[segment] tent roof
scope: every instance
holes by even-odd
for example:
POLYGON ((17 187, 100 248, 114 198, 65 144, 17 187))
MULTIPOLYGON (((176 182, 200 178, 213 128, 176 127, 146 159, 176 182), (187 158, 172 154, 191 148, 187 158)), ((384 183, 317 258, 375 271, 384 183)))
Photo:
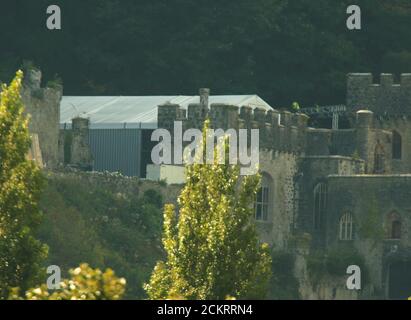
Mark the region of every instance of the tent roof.
MULTIPOLYGON (((91 128, 142 128, 153 129, 157 128, 157 107, 167 103, 178 104, 183 108, 187 109, 188 105, 194 103, 199 103, 199 96, 63 96, 60 107, 60 124, 63 128, 66 125, 71 125, 71 119, 80 116, 89 118, 91 123, 91 128)), ((265 101, 256 95, 223 95, 219 96, 210 96, 209 100, 209 104, 218 103, 240 106, 259 107, 268 110, 272 109, 265 101)))

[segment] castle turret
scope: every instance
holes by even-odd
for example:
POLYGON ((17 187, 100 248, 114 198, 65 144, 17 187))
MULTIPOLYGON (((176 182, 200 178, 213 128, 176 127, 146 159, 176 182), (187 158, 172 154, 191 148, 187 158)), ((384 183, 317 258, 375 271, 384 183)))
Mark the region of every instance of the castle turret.
POLYGON ((166 104, 158 106, 158 128, 165 129, 172 133, 174 130, 174 122, 177 121, 184 121, 186 118, 185 110, 181 109, 181 107, 177 104, 166 103, 166 104))
POLYGON ((373 75, 370 73, 352 73, 347 75, 347 106, 348 110, 355 111, 367 109, 373 111, 376 116, 398 116, 411 115, 411 74, 402 74, 400 78, 400 83, 395 83, 394 78, 392 74, 381 74, 379 83, 373 83, 373 75))
POLYGON ((365 160, 367 166, 366 171, 371 173, 373 164, 372 158, 373 156, 373 151, 370 146, 374 144, 373 142, 373 136, 371 131, 373 128, 373 121, 374 115, 372 111, 366 110, 359 110, 356 114, 356 151, 361 159, 365 160))
POLYGON ((238 107, 233 105, 217 104, 212 104, 211 107, 210 114, 212 122, 212 127, 221 129, 220 128, 225 130, 230 129, 238 129, 239 125, 239 114, 238 107))
POLYGON ((33 68, 27 68, 24 72, 23 87, 21 93, 22 99, 25 106, 25 113, 30 114, 29 129, 31 135, 38 135, 38 142, 41 152, 41 156, 45 167, 50 169, 57 166, 59 158, 59 139, 60 103, 64 89, 61 85, 41 88, 42 74, 40 70, 33 68))
POLYGON ((369 110, 359 110, 356 114, 356 127, 359 129, 369 129, 373 127, 373 112, 369 110))
POLYGON ((71 165, 82 170, 88 171, 92 170, 93 164, 93 159, 91 153, 89 142, 89 119, 85 118, 77 117, 72 120, 72 132, 70 165, 71 165))
POLYGON ((267 122, 271 124, 273 128, 278 127, 279 123, 279 117, 280 119, 279 111, 274 109, 272 110, 267 111, 266 120, 267 122))
POLYGON ((304 149, 306 145, 306 132, 308 125, 309 116, 299 113, 297 113, 293 115, 293 122, 296 129, 295 145, 294 146, 299 152, 303 150, 305 150, 304 149))

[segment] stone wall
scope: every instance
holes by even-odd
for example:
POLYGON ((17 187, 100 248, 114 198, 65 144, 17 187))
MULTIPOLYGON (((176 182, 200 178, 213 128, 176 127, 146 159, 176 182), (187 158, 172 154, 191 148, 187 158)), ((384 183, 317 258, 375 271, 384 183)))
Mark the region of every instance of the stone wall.
POLYGON ((73 179, 89 185, 97 185, 103 188, 106 188, 114 193, 123 194, 128 194, 143 195, 145 191, 152 189, 163 195, 164 204, 165 203, 177 204, 177 199, 182 188, 182 185, 168 185, 158 182, 145 180, 135 177, 127 177, 117 173, 101 172, 86 172, 71 168, 60 168, 54 171, 47 170, 46 173, 48 179, 73 179))
POLYGON ((356 113, 356 120, 354 129, 336 130, 307 128, 307 139, 306 154, 310 156, 330 156, 337 155, 361 159, 365 161, 365 173, 376 173, 376 151, 383 153, 384 170, 380 173, 392 173, 392 132, 380 126, 376 126, 373 112, 366 110, 361 110, 356 113))
POLYGON ((60 102, 62 95, 62 86, 49 87, 41 88, 41 72, 37 70, 33 69, 25 71, 24 85, 21 93, 26 112, 30 116, 29 129, 30 133, 38 135, 44 166, 48 168, 53 168, 57 166, 59 161, 59 132, 60 110, 60 102))
POLYGON ((330 176, 327 180, 328 195, 326 239, 328 248, 334 246, 341 242, 339 238, 339 221, 342 214, 349 212, 354 216, 355 229, 353 244, 365 258, 371 284, 375 291, 385 294, 387 289, 386 284, 389 260, 399 254, 410 259, 411 249, 411 175, 387 175, 383 176, 375 175, 356 175, 352 176, 330 176), (390 226, 388 216, 394 212, 401 217, 401 240, 390 240, 390 226))
POLYGON ((210 109, 205 110, 201 104, 193 104, 189 106, 187 112, 178 105, 172 104, 167 104, 158 107, 158 127, 174 132, 174 121, 182 121, 184 130, 195 128, 201 130, 205 119, 209 116, 211 123, 211 127, 217 129, 260 129, 260 148, 286 152, 303 152, 306 145, 305 140, 308 116, 301 114, 293 114, 286 111, 280 112, 276 110, 268 110, 257 108, 253 109, 247 106, 239 107, 231 105, 215 104, 211 104, 210 109))
POLYGON ((394 79, 392 74, 381 74, 379 83, 374 83, 373 76, 371 73, 350 73, 347 77, 347 106, 349 110, 354 111, 366 109, 370 110, 379 115, 411 115, 411 74, 402 74, 401 76, 400 83, 394 83, 394 79))
POLYGON ((287 248, 288 241, 294 226, 294 217, 296 209, 294 205, 295 190, 294 185, 294 176, 298 169, 298 159, 296 155, 287 153, 268 151, 260 151, 260 167, 261 173, 269 176, 271 181, 270 196, 271 201, 270 216, 268 221, 257 221, 257 229, 260 235, 261 240, 270 244, 275 249, 279 250, 287 248))
MULTIPOLYGON (((392 159, 391 164, 393 174, 394 173, 411 173, 411 121, 408 117, 396 116, 392 116, 385 118, 378 118, 375 122, 377 128, 380 128, 390 132, 396 131, 401 137, 401 159, 392 159)), ((392 149, 392 146, 389 147, 392 149)))
POLYGON ((313 209, 314 207, 314 188, 320 183, 326 183, 328 175, 342 175, 363 174, 365 169, 365 165, 364 161, 342 156, 306 156, 300 160, 298 184, 300 192, 298 199, 298 208, 297 227, 300 231, 309 232, 312 236, 312 247, 323 247, 326 245, 325 236, 325 225, 317 230, 314 227, 313 209))
POLYGON ((308 251, 306 254, 297 254, 295 261, 295 275, 299 283, 299 292, 302 300, 356 300, 360 297, 358 291, 354 290, 347 290, 346 283, 347 278, 345 276, 337 277, 324 276, 317 281, 311 278, 307 265, 308 251))

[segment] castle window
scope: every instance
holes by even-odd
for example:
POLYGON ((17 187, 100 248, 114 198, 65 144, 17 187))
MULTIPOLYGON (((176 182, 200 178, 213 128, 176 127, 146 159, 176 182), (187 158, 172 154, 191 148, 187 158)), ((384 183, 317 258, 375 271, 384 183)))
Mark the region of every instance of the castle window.
POLYGON ((392 222, 391 231, 391 239, 401 239, 401 222, 399 221, 394 221, 392 222))
POLYGON ((271 197, 272 183, 271 179, 268 175, 264 174, 262 176, 261 187, 257 194, 256 200, 254 205, 255 215, 255 219, 258 221, 269 221, 270 217, 271 206, 272 200, 271 202, 272 195, 271 197))
POLYGON ((340 227, 339 234, 339 239, 345 241, 353 240, 353 217, 351 213, 346 213, 341 216, 339 226, 340 227))
POLYGON ((326 205, 327 186, 323 183, 318 183, 314 189, 314 206, 313 219, 314 229, 320 229, 322 224, 322 221, 325 213, 326 205))
POLYGON ((387 224, 389 229, 388 230, 388 238, 391 239, 401 239, 402 228, 401 217, 397 212, 393 212, 388 215, 387 224))
POLYGON ((393 159, 401 159, 402 157, 402 138, 400 134, 396 131, 393 131, 393 136, 392 151, 392 155, 393 159))
POLYGON ((385 172, 385 156, 383 148, 378 144, 376 147, 374 157, 374 173, 377 174, 381 174, 385 172))

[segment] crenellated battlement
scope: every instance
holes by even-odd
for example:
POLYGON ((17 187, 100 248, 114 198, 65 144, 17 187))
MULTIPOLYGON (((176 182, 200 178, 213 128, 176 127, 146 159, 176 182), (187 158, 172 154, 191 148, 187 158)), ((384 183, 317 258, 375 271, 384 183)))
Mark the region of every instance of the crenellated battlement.
POLYGON ((260 148, 288 152, 300 152, 304 149, 305 136, 308 120, 308 116, 301 114, 296 114, 285 111, 281 112, 275 109, 269 110, 257 107, 254 109, 248 106, 243 106, 239 107, 235 105, 221 104, 211 104, 209 108, 200 103, 196 104, 191 104, 185 109, 181 106, 174 104, 167 104, 159 106, 158 111, 158 127, 166 129, 172 132, 174 127, 174 121, 182 121, 184 130, 193 128, 201 130, 205 119, 209 116, 212 128, 220 128, 225 130, 232 129, 260 129, 260 148))
POLYGON ((350 73, 347 77, 347 106, 349 110, 355 111, 365 109, 371 110, 377 115, 411 115, 411 73, 401 74, 399 83, 396 83, 392 74, 381 74, 379 82, 375 84, 373 76, 371 73, 350 73))

